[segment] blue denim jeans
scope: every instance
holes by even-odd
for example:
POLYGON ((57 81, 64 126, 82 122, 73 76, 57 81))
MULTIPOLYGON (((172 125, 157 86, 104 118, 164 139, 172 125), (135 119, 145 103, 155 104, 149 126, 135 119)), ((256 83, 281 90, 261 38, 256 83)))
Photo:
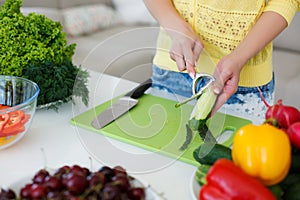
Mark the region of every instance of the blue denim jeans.
MULTIPOLYGON (((221 109, 221 111, 228 113, 237 114, 240 116, 243 116, 247 118, 257 118, 257 123, 263 122, 265 114, 267 107, 263 102, 257 87, 243 87, 239 86, 237 92, 229 98, 229 99, 221 109)), ((153 65, 153 69, 152 80, 153 82, 152 87, 167 91, 170 93, 180 95, 186 97, 192 96, 192 78, 186 73, 177 72, 165 70, 153 65)), ((274 104, 274 75, 273 78, 267 85, 259 86, 266 101, 270 104, 274 104)), ((197 89, 201 88, 205 83, 205 81, 200 81, 197 89)))

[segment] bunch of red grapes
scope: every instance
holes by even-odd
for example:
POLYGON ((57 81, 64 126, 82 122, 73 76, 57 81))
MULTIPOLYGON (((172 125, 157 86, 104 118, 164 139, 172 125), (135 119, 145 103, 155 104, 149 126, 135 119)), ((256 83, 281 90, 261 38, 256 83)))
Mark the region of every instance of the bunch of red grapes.
POLYGON ((71 166, 64 166, 58 169, 52 176, 47 170, 43 169, 39 170, 33 177, 31 182, 22 187, 18 197, 12 189, 1 189, 0 194, 0 200, 4 199, 7 200, 9 199, 14 200, 20 199, 25 200, 42 200, 46 199, 57 200, 141 200, 145 199, 145 188, 138 186, 134 186, 132 182, 134 178, 127 174, 126 170, 119 166, 112 168, 104 166, 95 172, 91 172, 89 169, 76 165, 71 166))

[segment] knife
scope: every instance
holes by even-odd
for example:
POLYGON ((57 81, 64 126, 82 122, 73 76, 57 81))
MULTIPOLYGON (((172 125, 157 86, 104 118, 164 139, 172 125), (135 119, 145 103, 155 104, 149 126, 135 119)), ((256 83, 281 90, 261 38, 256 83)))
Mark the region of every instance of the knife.
POLYGON ((152 81, 150 77, 149 79, 142 83, 119 99, 108 108, 97 116, 92 122, 91 124, 94 128, 99 129, 103 128, 104 127, 118 118, 127 112, 132 108, 138 103, 138 98, 143 95, 146 90, 152 85, 152 81))

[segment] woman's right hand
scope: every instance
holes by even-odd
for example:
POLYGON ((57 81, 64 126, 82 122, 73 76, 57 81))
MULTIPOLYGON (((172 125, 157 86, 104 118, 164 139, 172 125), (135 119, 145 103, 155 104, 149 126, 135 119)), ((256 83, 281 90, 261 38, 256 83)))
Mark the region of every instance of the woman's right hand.
POLYGON ((195 33, 191 26, 182 18, 177 11, 174 6, 172 0, 144 0, 145 4, 150 12, 159 23, 168 33, 172 40, 172 45, 170 51, 170 56, 176 63, 179 70, 180 71, 188 70, 187 71, 192 78, 196 77, 195 76, 195 65, 203 48, 203 45, 201 41, 199 36, 195 33))
POLYGON ((187 71, 192 78, 194 78, 196 73, 195 68, 195 63, 196 63, 203 48, 203 45, 199 37, 193 30, 188 23, 179 29, 175 30, 168 29, 167 31, 170 36, 172 40, 172 44, 169 54, 170 52, 170 57, 175 61, 180 72, 181 71, 187 70, 187 71))

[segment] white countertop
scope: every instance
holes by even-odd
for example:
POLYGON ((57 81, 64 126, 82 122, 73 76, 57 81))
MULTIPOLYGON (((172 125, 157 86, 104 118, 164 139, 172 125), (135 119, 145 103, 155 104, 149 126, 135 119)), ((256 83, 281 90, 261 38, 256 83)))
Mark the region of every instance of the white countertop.
POLYGON ((163 193, 164 198, 169 200, 185 200, 192 199, 190 189, 191 179, 197 167, 176 160, 123 143, 75 126, 70 123, 70 119, 86 110, 102 103, 135 87, 136 83, 110 76, 96 73, 91 71, 90 88, 90 103, 88 107, 83 106, 81 102, 76 100, 74 105, 70 103, 62 105, 58 111, 44 109, 36 111, 28 134, 16 144, 6 149, 0 151, 0 186, 5 188, 13 184, 24 177, 31 177, 40 169, 46 167, 54 169, 64 165, 71 165, 76 164, 87 167, 94 171, 105 165, 112 166, 121 165, 133 176, 146 182, 155 190, 159 193, 163 193))

